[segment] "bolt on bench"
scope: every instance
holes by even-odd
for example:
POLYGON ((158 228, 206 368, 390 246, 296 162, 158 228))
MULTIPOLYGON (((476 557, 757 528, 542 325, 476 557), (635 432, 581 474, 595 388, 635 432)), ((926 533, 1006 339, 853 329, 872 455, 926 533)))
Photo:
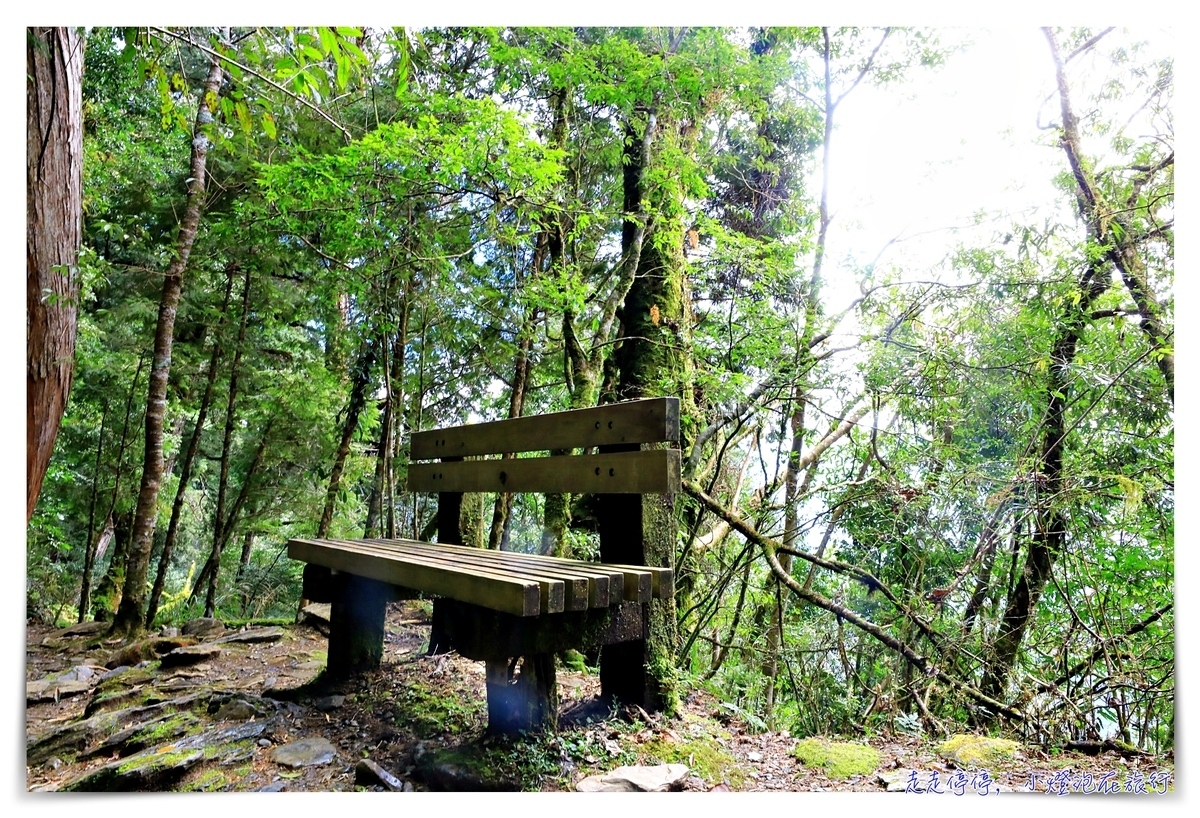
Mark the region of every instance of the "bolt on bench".
POLYGON ((407 490, 438 493, 437 544, 405 539, 336 540, 292 539, 288 556, 306 563, 304 598, 332 602, 327 673, 340 677, 380 665, 386 602, 420 593, 435 596, 430 653, 455 651, 470 659, 485 661, 489 729, 500 733, 556 726, 555 652, 604 646, 600 656, 602 697, 658 711, 665 703, 660 681, 651 671, 650 621, 673 632, 673 504, 680 485, 680 451, 656 446, 679 441, 679 407, 677 398, 654 398, 531 417, 439 429, 412 435, 411 460, 409 468, 407 490), (602 563, 465 547, 459 525, 463 492, 595 493, 602 563), (543 457, 514 457, 518 452, 569 452, 543 457), (466 460, 491 455, 504 457, 466 460))

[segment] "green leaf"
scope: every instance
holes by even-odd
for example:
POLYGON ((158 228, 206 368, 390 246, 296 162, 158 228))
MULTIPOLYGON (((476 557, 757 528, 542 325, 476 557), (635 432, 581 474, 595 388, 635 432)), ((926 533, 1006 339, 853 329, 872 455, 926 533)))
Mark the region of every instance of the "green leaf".
POLYGON ((277 136, 277 130, 274 118, 268 111, 262 115, 262 122, 264 131, 270 139, 275 140, 277 136))

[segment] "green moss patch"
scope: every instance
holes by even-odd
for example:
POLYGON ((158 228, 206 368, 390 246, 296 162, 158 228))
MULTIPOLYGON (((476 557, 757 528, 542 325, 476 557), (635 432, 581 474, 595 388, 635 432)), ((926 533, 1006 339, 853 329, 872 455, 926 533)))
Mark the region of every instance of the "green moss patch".
POLYGON ((1018 742, 1011 740, 963 734, 957 734, 941 744, 937 751, 939 755, 961 767, 976 767, 1015 759, 1016 753, 1020 746, 1018 742))
POLYGON ((462 735, 474 729, 482 728, 486 715, 486 704, 481 700, 434 692, 418 682, 408 682, 396 692, 396 726, 409 728, 419 738, 429 738, 436 735, 462 735))
POLYGON ((830 778, 843 779, 856 775, 865 775, 871 773, 879 766, 880 758, 877 751, 866 745, 847 742, 836 742, 814 738, 799 741, 792 753, 802 765, 812 768, 820 768, 830 778))
POLYGON ((698 720, 689 720, 678 741, 664 737, 657 737, 642 744, 643 764, 684 764, 695 775, 712 784, 724 782, 736 790, 745 784, 746 772, 722 744, 722 740, 728 740, 730 735, 721 729, 698 720))

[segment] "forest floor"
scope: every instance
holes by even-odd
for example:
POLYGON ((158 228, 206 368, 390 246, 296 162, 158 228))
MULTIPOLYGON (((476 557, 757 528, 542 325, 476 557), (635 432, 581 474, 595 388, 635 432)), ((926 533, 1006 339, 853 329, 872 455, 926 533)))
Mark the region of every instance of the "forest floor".
POLYGON ((429 632, 428 608, 410 601, 389 606, 382 668, 331 689, 306 689, 325 665, 324 622, 224 630, 220 625, 191 639, 156 639, 142 644, 140 654, 108 642, 95 627, 57 630, 30 622, 27 628, 27 790, 324 791, 383 790, 573 790, 581 779, 628 765, 686 764, 689 772, 675 787, 688 791, 939 791, 953 796, 1030 791, 1058 793, 1144 789, 1149 795, 1173 786, 1173 760, 1050 752, 1023 746, 1012 759, 961 770, 937 752, 938 741, 907 735, 858 738, 879 754, 871 771, 834 778, 830 769, 804 767, 794 756, 797 740, 785 732, 757 732, 729 714, 706 692, 688 693, 677 716, 669 719, 640 712, 608 713, 598 707, 599 679, 595 673, 559 669, 560 727, 556 734, 502 738, 485 734, 484 665, 455 655, 425 656, 429 632), (183 642, 195 642, 166 659, 157 657, 183 642))

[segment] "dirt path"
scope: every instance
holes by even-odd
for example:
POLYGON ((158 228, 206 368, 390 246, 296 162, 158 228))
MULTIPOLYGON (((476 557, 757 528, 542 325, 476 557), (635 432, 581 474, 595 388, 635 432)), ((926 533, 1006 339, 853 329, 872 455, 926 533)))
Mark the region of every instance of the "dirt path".
POLYGON ((485 737, 484 665, 453 655, 425 656, 429 616, 420 602, 390 607, 382 669, 332 689, 299 696, 288 693, 315 679, 325 663, 326 638, 319 628, 306 625, 220 631, 144 646, 152 659, 117 655, 120 646, 95 633, 71 634, 32 624, 27 628, 27 789, 102 789, 224 791, 315 791, 463 789, 571 790, 583 778, 624 765, 682 763, 690 768, 681 788, 696 791, 883 791, 888 780, 963 796, 1026 789, 1032 777, 1041 792, 1057 785, 1070 792, 1142 779, 1151 793, 1173 768, 1171 762, 1116 756, 1049 755, 1027 747, 1012 761, 994 765, 982 783, 977 769, 968 774, 937 755, 933 743, 909 736, 869 738, 879 760, 872 771, 839 779, 800 765, 793 755, 797 740, 785 733, 756 733, 727 718, 711 697, 697 692, 685 698, 680 716, 669 720, 637 712, 625 719, 596 709, 599 682, 596 674, 559 670, 562 727, 556 735, 504 739, 485 737), (165 660, 155 657, 182 642, 196 642, 165 660), (296 762, 285 754, 297 748, 312 753, 296 762), (168 668, 173 657, 187 663, 168 668))

